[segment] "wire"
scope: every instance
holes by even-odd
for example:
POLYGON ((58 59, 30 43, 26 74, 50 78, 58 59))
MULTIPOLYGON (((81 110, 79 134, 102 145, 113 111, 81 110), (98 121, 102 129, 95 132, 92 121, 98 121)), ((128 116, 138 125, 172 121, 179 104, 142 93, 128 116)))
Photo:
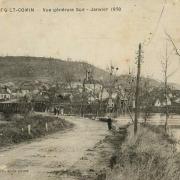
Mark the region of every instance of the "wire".
POLYGON ((160 13, 160 15, 158 19, 157 23, 153 32, 153 33, 150 32, 151 37, 148 38, 149 42, 146 43, 148 44, 145 44, 146 40, 144 40, 143 45, 145 46, 149 46, 156 34, 160 24, 162 17, 164 13, 167 2, 168 1, 164 0, 164 3, 162 9, 160 13))

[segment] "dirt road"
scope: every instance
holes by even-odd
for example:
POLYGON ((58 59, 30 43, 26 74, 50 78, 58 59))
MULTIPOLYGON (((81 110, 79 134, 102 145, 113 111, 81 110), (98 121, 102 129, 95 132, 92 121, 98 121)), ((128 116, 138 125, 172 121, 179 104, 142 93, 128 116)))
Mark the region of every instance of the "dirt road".
POLYGON ((8 148, 2 149, 0 152, 0 180, 41 180, 49 180, 60 179, 52 173, 50 172, 55 171, 65 171, 71 167, 82 158, 86 151, 94 146, 108 135, 107 127, 106 123, 85 119, 72 117, 68 117, 67 120, 74 123, 75 127, 71 130, 63 131, 53 134, 47 136, 28 143, 24 143, 8 148))

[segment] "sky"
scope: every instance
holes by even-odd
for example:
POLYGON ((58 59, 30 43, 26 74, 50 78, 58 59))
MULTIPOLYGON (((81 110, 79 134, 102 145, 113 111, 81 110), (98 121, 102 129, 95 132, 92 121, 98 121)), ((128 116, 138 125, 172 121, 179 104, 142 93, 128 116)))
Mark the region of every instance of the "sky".
POLYGON ((180 50, 180 0, 42 0, 12 0, 0 0, 0 56, 10 55, 19 56, 35 56, 59 58, 65 60, 70 58, 74 61, 86 61, 98 67, 105 69, 111 64, 119 68, 119 74, 126 74, 131 68, 136 74, 136 60, 138 47, 138 43, 142 43, 143 53, 143 59, 141 71, 142 75, 151 77, 159 80, 163 80, 162 64, 167 46, 169 59, 168 74, 173 74, 168 79, 169 82, 180 83, 180 58, 176 55, 171 43, 167 38, 164 32, 168 32, 173 39, 176 45, 180 50), (43 12, 43 8, 83 8, 87 9, 96 8, 108 8, 107 12, 94 12, 90 11, 80 12, 43 12), (4 8, 30 8, 34 8, 36 12, 4 12, 4 8), (121 11, 112 12, 111 7, 120 7, 121 11))

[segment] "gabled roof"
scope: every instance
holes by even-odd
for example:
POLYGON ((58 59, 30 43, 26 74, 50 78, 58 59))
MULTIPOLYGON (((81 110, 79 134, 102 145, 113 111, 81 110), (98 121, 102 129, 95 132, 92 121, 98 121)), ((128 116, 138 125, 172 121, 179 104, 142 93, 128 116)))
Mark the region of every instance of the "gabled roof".
POLYGON ((0 94, 10 94, 7 90, 6 88, 0 88, 0 94))

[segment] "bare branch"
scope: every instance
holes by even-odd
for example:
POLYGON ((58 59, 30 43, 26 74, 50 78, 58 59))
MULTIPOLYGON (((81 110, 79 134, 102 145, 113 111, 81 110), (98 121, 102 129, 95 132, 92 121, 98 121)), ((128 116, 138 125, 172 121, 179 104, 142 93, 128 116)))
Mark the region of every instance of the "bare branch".
POLYGON ((179 54, 178 49, 175 44, 171 36, 165 31, 164 31, 166 35, 172 44, 177 55, 180 56, 180 52, 179 54))

